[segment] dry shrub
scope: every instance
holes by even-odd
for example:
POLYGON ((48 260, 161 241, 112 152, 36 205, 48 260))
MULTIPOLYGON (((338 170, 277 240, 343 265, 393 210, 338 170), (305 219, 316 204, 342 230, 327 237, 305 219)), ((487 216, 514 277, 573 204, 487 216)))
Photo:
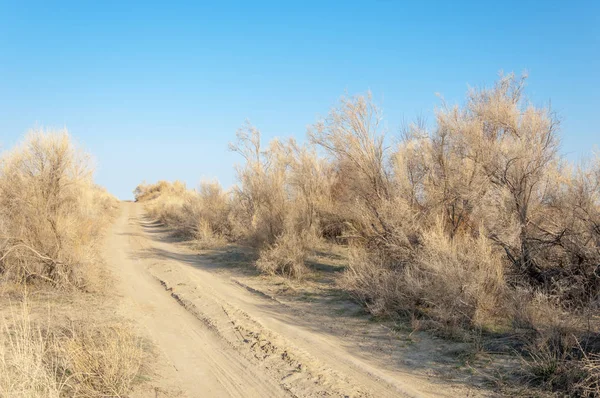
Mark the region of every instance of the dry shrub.
POLYGON ((299 277, 306 272, 305 260, 312 246, 316 245, 319 239, 335 230, 338 223, 343 222, 335 214, 332 190, 335 178, 333 170, 325 160, 318 157, 314 146, 297 144, 294 140, 283 142, 274 139, 264 151, 261 145, 260 132, 249 124, 237 132, 237 143, 230 145, 230 149, 241 154, 246 164, 237 168, 239 185, 235 187, 231 205, 230 222, 233 238, 261 249, 260 259, 256 265, 260 270, 270 273, 277 273, 294 277, 299 277))
POLYGON ((349 268, 340 284, 367 306, 371 312, 377 315, 391 315, 398 312, 409 314, 420 314, 436 320, 440 327, 449 330, 489 325, 505 313, 506 284, 501 260, 486 238, 482 236, 476 239, 467 237, 458 237, 452 240, 444 233, 441 221, 436 227, 423 233, 421 244, 414 256, 412 262, 402 267, 394 267, 384 252, 368 252, 357 249, 351 259, 349 268))
MULTIPOLYGON (((492 89, 471 90, 464 108, 444 106, 438 113, 436 130, 427 133, 421 125, 411 125, 394 153, 385 144, 385 132, 381 127, 381 113, 368 96, 343 99, 339 108, 333 110, 327 119, 313 127, 311 140, 326 150, 343 186, 336 189, 334 198, 345 218, 347 231, 356 242, 384 259, 381 263, 395 271, 410 266, 422 266, 422 256, 430 250, 432 230, 439 236, 438 241, 460 246, 474 237, 493 248, 496 263, 503 263, 509 279, 542 290, 551 295, 560 295, 562 300, 597 297, 598 279, 594 275, 599 258, 597 221, 599 204, 598 176, 592 169, 572 174, 557 157, 557 119, 550 110, 531 106, 523 96, 524 81, 509 75, 501 78, 492 89)), ((467 250, 471 245, 465 244, 457 252, 467 250)))
POLYGON ((360 238, 368 244, 372 243, 375 236, 388 236, 393 223, 383 215, 380 209, 393 199, 390 181, 390 171, 386 164, 389 160, 388 149, 385 145, 385 132, 382 127, 381 111, 376 107, 369 93, 366 97, 342 98, 339 108, 334 108, 326 119, 318 123, 310 129, 309 136, 312 143, 326 150, 330 157, 336 174, 333 189, 335 194, 334 198, 343 215, 350 234, 360 238))
POLYGON ((313 145, 299 145, 295 140, 291 139, 282 145, 282 149, 288 162, 288 174, 286 180, 286 189, 288 193, 289 213, 287 221, 295 231, 303 235, 305 239, 314 240, 329 234, 330 237, 336 238, 335 231, 340 229, 340 223, 344 222, 336 215, 336 207, 333 196, 333 189, 336 179, 333 167, 324 159, 318 157, 316 149, 313 145))
MULTIPOLYGON (((433 131, 427 131, 422 124, 410 125, 394 151, 387 143, 380 112, 369 95, 347 98, 310 132, 311 141, 325 150, 336 174, 332 192, 338 217, 343 220, 343 233, 358 249, 340 283, 375 314, 417 313, 442 328, 504 330, 512 324, 517 329, 527 326, 525 335, 517 334, 529 347, 526 356, 535 369, 537 363, 546 363, 558 370, 548 379, 550 388, 575 393, 579 370, 570 375, 559 370, 581 369, 582 354, 575 355, 575 342, 583 339, 588 332, 584 326, 589 314, 597 314, 600 286, 599 270, 600 256, 600 169, 598 161, 573 169, 558 156, 558 120, 551 109, 532 106, 523 95, 525 80, 509 75, 501 77, 492 89, 470 90, 465 106, 444 106, 437 113, 437 123, 433 131), (556 313, 563 314, 568 327, 553 320, 556 313), (537 308, 542 297, 544 312, 537 308)), ((583 354, 592 354, 590 346, 583 345, 583 354)))
POLYGON ((217 233, 209 221, 201 219, 198 223, 197 229, 195 235, 196 244, 198 248, 203 249, 209 249, 226 245, 227 241, 224 235, 217 233))
POLYGON ((137 187, 134 192, 138 201, 144 202, 149 216, 174 229, 177 234, 183 237, 195 239, 201 248, 209 248, 224 244, 230 234, 229 217, 230 207, 228 194, 224 191, 218 182, 201 182, 199 191, 188 190, 183 182, 176 181, 172 183, 161 181, 155 184, 149 185, 143 184, 137 187))
POLYGON ((148 213, 151 217, 172 228, 179 234, 183 236, 190 237, 194 235, 195 220, 189 217, 189 209, 194 209, 196 200, 195 193, 188 190, 183 182, 177 181, 172 183, 164 181, 160 181, 152 185, 142 185, 137 187, 135 191, 137 201, 145 202, 148 213))
POLYGON ((595 367, 595 361, 600 350, 600 342, 595 327, 584 314, 565 309, 558 297, 552 297, 538 290, 517 288, 512 294, 509 313, 513 322, 514 332, 515 348, 521 357, 522 367, 513 370, 527 386, 573 396, 596 397, 594 390, 600 375, 595 367))
POLYGON ((387 264, 387 259, 384 253, 366 250, 360 246, 351 248, 350 259, 347 269, 338 282, 340 286, 351 294, 356 300, 364 305, 373 314, 379 316, 392 316, 399 312, 406 313, 410 312, 414 305, 406 306, 407 296, 405 295, 401 269, 395 269, 387 264))
POLYGON ((266 150, 261 147, 260 132, 249 124, 237 132, 237 142, 230 145, 230 149, 240 154, 246 162, 243 167, 237 167, 237 172, 240 183, 234 188, 232 212, 230 219, 234 236, 239 240, 243 240, 255 247, 260 247, 274 243, 277 237, 282 234, 287 211, 287 193, 285 189, 285 185, 287 170, 287 160, 279 142, 275 140, 266 150))
POLYGON ((0 166, 0 275, 6 280, 10 279, 19 282, 44 281, 63 286, 87 287, 86 274, 90 273, 97 258, 96 246, 103 230, 110 220, 116 208, 116 200, 93 182, 89 156, 73 145, 66 131, 55 132, 40 130, 29 133, 24 142, 11 151, 3 154, 0 166))
POLYGON ((336 213, 332 192, 335 176, 331 164, 318 157, 314 146, 298 145, 295 141, 281 142, 275 139, 265 150, 262 146, 259 131, 248 124, 237 131, 237 142, 230 145, 230 149, 242 155, 246 163, 237 168, 239 183, 230 194, 225 192, 217 182, 202 182, 199 191, 189 191, 180 183, 170 183, 162 181, 155 184, 140 184, 134 192, 137 201, 145 202, 149 215, 175 230, 181 235, 194 238, 199 248, 209 248, 221 245, 228 241, 235 241, 247 244, 261 251, 261 260, 256 266, 266 272, 283 274, 298 277, 305 272, 304 262, 309 248, 324 235, 340 229, 339 225, 344 222, 336 213))
POLYGON ((422 239, 422 244, 417 253, 414 263, 410 264, 404 269, 403 278, 405 294, 410 297, 410 302, 416 303, 418 309, 449 327, 479 327, 488 325, 505 313, 504 305, 506 290, 506 283, 504 277, 504 266, 499 255, 482 233, 476 238, 460 235, 451 240, 444 232, 441 221, 435 228, 424 233, 422 239))
POLYGON ((228 194, 224 192, 220 184, 215 181, 202 181, 198 194, 197 208, 195 212, 190 212, 193 216, 197 223, 195 237, 198 243, 204 248, 211 248, 224 245, 227 241, 227 237, 230 231, 229 220, 230 206, 228 194))
POLYGON ((580 395, 579 385, 587 375, 581 360, 586 354, 578 338, 583 330, 582 319, 577 319, 565 311, 561 311, 559 306, 542 293, 531 293, 521 292, 521 297, 515 301, 517 314, 515 320, 520 328, 526 328, 525 333, 520 339, 524 344, 521 350, 522 364, 520 371, 528 384, 554 391, 568 391, 571 395, 580 395))
MULTIPOLYGON (((55 132, 39 130, 29 133, 22 144, 2 155, 0 167, 0 280, 2 286, 29 289, 28 285, 37 282, 45 282, 60 290, 61 295, 68 294, 71 287, 88 291, 97 287, 102 271, 98 254, 102 233, 117 211, 118 203, 116 199, 94 184, 89 156, 75 146, 66 131, 55 132)), ((16 314, 0 327, 0 397, 48 397, 81 396, 90 397, 125 396, 130 389, 133 378, 139 373, 141 353, 139 340, 122 327, 108 327, 65 329, 52 329, 32 320, 26 301, 20 314, 16 314)))
POLYGON ((305 262, 308 252, 307 246, 302 236, 295 233, 286 232, 276 238, 275 242, 261 251, 259 259, 256 262, 256 266, 260 271, 271 274, 277 274, 293 278, 300 278, 308 271, 305 262))
POLYGON ((158 183, 152 184, 143 183, 137 186, 134 190, 134 196, 135 200, 140 202, 149 201, 156 198, 161 195, 166 191, 172 191, 177 189, 175 188, 180 186, 178 182, 172 184, 166 181, 159 181, 158 183))

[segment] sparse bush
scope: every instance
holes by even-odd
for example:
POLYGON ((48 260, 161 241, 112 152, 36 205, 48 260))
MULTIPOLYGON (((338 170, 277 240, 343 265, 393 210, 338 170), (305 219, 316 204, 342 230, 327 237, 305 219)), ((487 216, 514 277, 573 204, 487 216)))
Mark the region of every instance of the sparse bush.
POLYGON ((587 355, 584 350, 583 356, 579 364, 582 376, 574 387, 573 389, 579 392, 584 397, 596 397, 600 396, 600 355, 596 353, 588 354, 587 355))
POLYGON ((94 184, 88 155, 73 145, 66 131, 54 133, 41 130, 31 132, 20 146, 2 155, 0 168, 0 277, 20 282, 45 281, 57 285, 89 288, 86 276, 93 273, 93 266, 97 258, 96 242, 116 209, 116 200, 94 184))
POLYGON ((196 243, 198 248, 203 249, 209 249, 225 245, 227 242, 226 238, 222 235, 218 234, 212 226, 209 221, 208 221, 202 219, 198 222, 198 226, 196 228, 195 237, 196 243))
POLYGON ((230 231, 229 219, 230 209, 230 203, 228 194, 224 192, 221 186, 218 182, 201 182, 198 194, 199 198, 197 210, 188 213, 194 214, 197 224, 195 236, 198 241, 205 247, 213 247, 221 245, 225 243, 230 231))
POLYGON ((256 267, 263 272, 271 274, 277 274, 293 278, 298 278, 305 274, 307 270, 305 263, 308 249, 302 237, 294 233, 284 233, 277 238, 273 244, 267 247, 260 252, 260 256, 256 263, 256 267))
POLYGON ((506 313, 505 303, 506 285, 504 274, 504 267, 499 254, 488 239, 481 233, 477 239, 469 236, 457 236, 451 240, 444 232, 441 221, 437 226, 423 234, 422 244, 418 251, 414 262, 405 267, 403 277, 405 295, 410 295, 410 303, 417 303, 417 310, 423 311, 428 315, 440 321, 444 326, 452 328, 479 327, 492 324, 506 313))
POLYGON ((244 166, 236 168, 240 184, 234 188, 232 214, 230 220, 236 237, 256 247, 260 247, 274 243, 277 237, 282 234, 285 223, 288 206, 286 187, 286 180, 288 169, 288 163, 282 146, 276 139, 266 150, 261 147, 260 132, 249 124, 237 132, 237 142, 230 145, 230 150, 240 153, 246 162, 244 166))
POLYGON ((134 192, 138 201, 144 202, 149 215, 167 226, 174 229, 177 234, 184 237, 195 239, 201 247, 208 248, 224 244, 231 233, 228 219, 230 210, 229 197, 223 190, 218 182, 201 182, 199 191, 188 190, 184 183, 177 181, 173 183, 162 181, 155 184, 138 186, 134 192))
POLYGON ((151 217, 172 228, 181 236, 192 237, 195 232, 197 215, 193 213, 198 208, 199 200, 196 193, 187 189, 185 183, 178 181, 172 183, 164 181, 160 181, 155 184, 138 186, 134 192, 136 196, 136 201, 145 203, 146 210, 151 217))
POLYGON ((380 316, 388 316, 396 314, 400 309, 407 313, 414 308, 416 304, 406 305, 408 297, 403 290, 402 270, 391 267, 387 264, 388 260, 382 252, 372 251, 368 252, 362 247, 352 247, 350 254, 350 260, 346 271, 339 280, 340 286, 349 292, 373 314, 380 316))

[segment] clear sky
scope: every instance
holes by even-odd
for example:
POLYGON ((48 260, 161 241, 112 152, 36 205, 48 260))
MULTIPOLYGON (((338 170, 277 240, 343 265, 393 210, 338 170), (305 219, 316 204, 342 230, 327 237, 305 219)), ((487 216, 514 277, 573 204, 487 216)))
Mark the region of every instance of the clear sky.
POLYGON ((588 154, 600 141, 600 1, 398 1, 320 1, 176 2, 78 1, 66 2, 0 1, 0 145, 6 150, 33 126, 67 127, 78 142, 97 157, 97 181, 121 198, 129 198, 134 187, 143 180, 182 179, 192 188, 203 178, 218 178, 227 187, 236 181, 232 165, 240 159, 226 148, 246 118, 263 131, 264 138, 293 136, 304 137, 307 126, 326 113, 343 93, 356 94, 370 90, 383 107, 392 134, 401 122, 423 115, 431 121, 439 92, 451 103, 461 101, 468 86, 492 85, 499 71, 530 72, 528 95, 540 106, 550 102, 563 119, 562 131, 563 153, 573 160, 588 154))

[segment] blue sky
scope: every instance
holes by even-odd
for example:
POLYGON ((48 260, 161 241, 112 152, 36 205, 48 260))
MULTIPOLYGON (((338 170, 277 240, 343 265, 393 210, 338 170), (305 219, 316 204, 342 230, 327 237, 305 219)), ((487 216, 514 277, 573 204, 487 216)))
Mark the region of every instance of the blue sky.
POLYGON ((499 71, 529 72, 528 95, 539 106, 550 102, 562 118, 562 152, 573 160, 589 154, 593 146, 600 143, 600 2, 596 1, 408 2, 388 0, 373 1, 175 2, 138 2, 109 1, 37 2, 0 0, 0 145, 6 150, 33 126, 68 127, 75 139, 96 156, 98 182, 123 199, 131 197, 131 191, 141 180, 182 179, 193 187, 203 178, 218 178, 227 187, 236 181, 232 165, 240 159, 226 148, 234 138, 236 130, 247 118, 263 132, 263 138, 295 136, 304 137, 306 128, 329 110, 343 93, 358 94, 370 89, 382 107, 392 134, 402 121, 424 116, 431 121, 439 92, 451 103, 462 101, 468 86, 492 85, 499 71))

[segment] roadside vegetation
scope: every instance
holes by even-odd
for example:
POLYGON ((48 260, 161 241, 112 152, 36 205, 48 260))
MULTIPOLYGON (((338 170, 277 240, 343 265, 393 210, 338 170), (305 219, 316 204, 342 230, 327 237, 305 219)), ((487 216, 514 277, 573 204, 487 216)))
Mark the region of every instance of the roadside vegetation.
POLYGON ((103 233, 117 212, 117 200, 93 182, 93 172, 89 156, 74 144, 66 131, 36 130, 28 134, 22 143, 2 154, 0 164, 0 397, 121 397, 127 395, 140 372, 143 352, 139 339, 121 322, 111 322, 95 314, 98 310, 97 295, 102 294, 107 276, 99 256, 99 249, 103 233))
POLYGON ((512 75, 501 76, 492 88, 470 89, 462 106, 441 105, 432 128, 420 122, 403 128, 397 135, 386 131, 382 113, 369 94, 343 98, 329 114, 309 129, 307 143, 274 140, 265 146, 258 130, 249 124, 241 128, 229 148, 240 154, 244 163, 237 168, 238 184, 226 193, 217 182, 202 183, 199 190, 189 190, 181 182, 140 185, 135 190, 136 201, 145 202, 151 216, 209 248, 232 241, 256 248, 259 257, 254 266, 264 272, 299 278, 311 271, 306 260, 312 249, 325 240, 348 248, 348 266, 337 283, 376 316, 412 319, 447 337, 468 340, 502 337, 508 342, 508 350, 522 358, 522 365, 510 379, 535 390, 580 396, 600 396, 600 342, 598 316, 600 285, 600 159, 592 158, 575 166, 559 155, 560 120, 550 108, 534 106, 524 94, 525 79, 512 75))

